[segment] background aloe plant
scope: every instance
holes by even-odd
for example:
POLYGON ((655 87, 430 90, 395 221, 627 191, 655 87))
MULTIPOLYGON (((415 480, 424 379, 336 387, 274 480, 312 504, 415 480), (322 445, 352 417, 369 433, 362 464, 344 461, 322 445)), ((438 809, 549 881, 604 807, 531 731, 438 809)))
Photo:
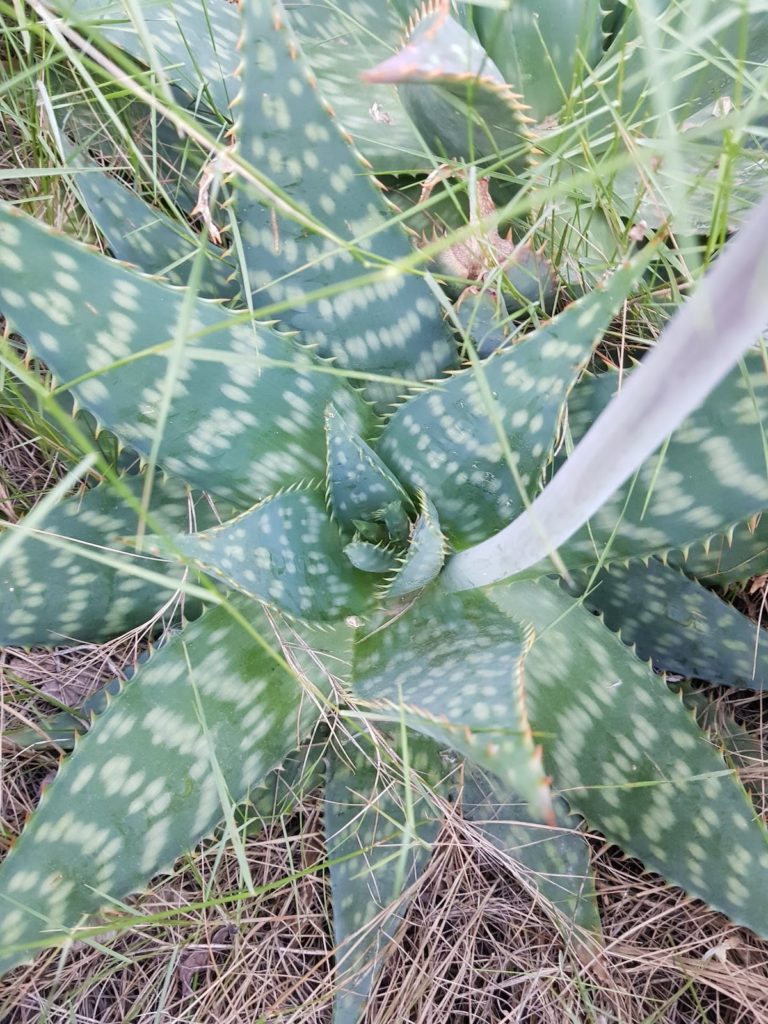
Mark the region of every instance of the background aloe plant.
MULTIPOLYGON (((355 1020, 369 990, 378 942, 396 927, 401 894, 424 863, 450 800, 532 868, 557 917, 594 942, 600 926, 576 812, 641 862, 763 935, 768 935, 767 836, 736 776, 652 666, 722 682, 762 689, 765 662, 744 619, 696 580, 741 579, 765 571, 765 541, 753 521, 768 505, 763 416, 767 400, 763 352, 751 346, 765 321, 765 209, 747 226, 657 351, 615 403, 619 372, 595 373, 594 350, 642 275, 657 283, 676 254, 664 241, 671 188, 653 192, 619 147, 607 113, 617 105, 674 166, 670 126, 710 111, 732 78, 740 98, 722 129, 738 133, 744 108, 758 104, 765 14, 757 3, 721 17, 705 41, 719 56, 704 75, 695 48, 677 72, 677 95, 648 88, 650 33, 684 33, 689 6, 670 3, 657 21, 624 4, 570 3, 565 17, 547 22, 532 1, 502 10, 434 4, 414 13, 403 48, 391 56, 411 5, 358 2, 347 10, 261 1, 168 7, 66 1, 30 6, 69 59, 50 78, 50 113, 74 184, 112 256, 88 248, 5 204, 0 207, 0 312, 52 375, 52 392, 5 342, 1 362, 84 452, 54 499, 0 541, 0 643, 42 645, 113 636, 147 619, 179 589, 186 603, 174 629, 80 740, 0 871, 5 969, 45 946, 99 933, 86 917, 133 890, 220 824, 238 842, 233 804, 268 793, 321 750, 336 934, 340 947, 379 914, 379 939, 339 960, 357 977, 337 998, 337 1020, 355 1020), (495 542, 517 559, 499 531, 545 529, 540 555, 552 554, 548 480, 606 440, 598 415, 638 417, 657 373, 678 359, 692 369, 680 399, 611 440, 632 452, 568 486, 555 561, 525 551, 512 579, 485 574, 480 547, 495 542), (119 150, 67 87, 93 32, 132 98, 121 115, 137 166, 114 177, 102 168, 119 150), (488 244, 486 269, 462 282, 477 291, 455 309, 423 264, 469 239, 501 238, 493 202, 477 217, 478 183, 489 177, 497 205, 509 199, 519 248, 503 258, 488 244), (414 183, 444 160, 462 161, 466 179, 413 206, 414 183), (603 160, 623 184, 627 214, 620 224, 605 217, 593 170, 603 160), (402 765, 405 802, 367 797, 377 756, 402 765), (322 742, 320 724, 340 718, 356 741, 352 755, 322 742), (337 58, 315 43, 352 21, 351 45, 337 58), (146 190, 147 132, 162 163, 162 189, 146 190), (642 217, 656 241, 635 253, 631 228, 642 217), (578 516, 583 490, 613 497, 578 516), (520 266, 538 283, 521 305, 520 266), (489 325, 502 348, 480 361, 489 325), (547 320, 555 268, 561 313, 547 320), (67 485, 102 481, 56 504, 67 485), (655 447, 709 391, 656 457, 655 447), (445 240, 424 231, 463 224, 445 240), (551 244, 541 253, 542 223, 552 225, 551 244)), ((740 207, 722 209, 703 154, 697 201, 713 210, 715 239, 741 220, 740 207)), ((726 167, 747 209, 753 194, 744 150, 726 167)), ((82 724, 58 719, 47 725, 77 736, 82 724)))

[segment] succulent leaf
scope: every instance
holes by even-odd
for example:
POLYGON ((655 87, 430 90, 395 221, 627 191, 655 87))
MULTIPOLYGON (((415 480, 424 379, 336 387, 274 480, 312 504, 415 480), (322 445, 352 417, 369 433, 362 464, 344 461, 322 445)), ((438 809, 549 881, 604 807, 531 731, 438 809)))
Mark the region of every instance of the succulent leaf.
POLYGON ((505 8, 478 6, 473 13, 473 20, 480 42, 512 88, 521 95, 532 116, 539 121, 557 112, 567 101, 575 86, 598 61, 602 54, 603 34, 602 17, 603 0, 563 0, 556 4, 543 3, 539 0, 516 0, 505 8))
MULTIPOLYGON (((40 530, 30 531, 19 548, 0 567, 0 645, 64 646, 88 640, 92 642, 107 640, 150 619, 173 593, 172 585, 165 593, 156 583, 131 574, 132 566, 147 567, 157 574, 166 574, 181 581, 181 573, 175 566, 131 554, 121 541, 138 529, 139 517, 109 485, 101 485, 65 500, 47 516, 40 530), (118 567, 88 558, 89 551, 113 555, 118 567), (55 547, 57 538, 76 542, 75 548, 55 547), (51 543, 41 539, 41 532, 51 537, 51 543)), ((188 491, 182 483, 156 479, 149 513, 175 533, 187 528, 190 514, 188 491)), ((192 503, 201 526, 212 519, 207 501, 192 503)), ((139 499, 145 480, 141 477, 125 477, 122 482, 139 499)), ((185 613, 191 617, 199 613, 199 600, 186 598, 185 613)))
POLYGON ((315 2, 292 3, 290 7, 291 22, 311 69, 318 78, 321 93, 332 106, 340 124, 351 136, 356 147, 371 165, 374 173, 411 173, 418 168, 431 169, 431 162, 405 111, 395 88, 381 83, 367 83, 361 79, 360 71, 381 62, 396 48, 403 30, 403 21, 393 9, 395 5, 377 0, 356 0, 354 6, 341 7, 333 0, 315 0, 315 2))
MULTIPOLYGON (((355 974, 347 983, 342 979, 334 1002, 333 1024, 356 1024, 371 989, 380 952, 400 925, 404 907, 403 892, 418 878, 428 860, 431 846, 440 830, 440 815, 422 787, 417 788, 411 777, 380 788, 378 754, 366 750, 358 744, 357 749, 347 743, 343 758, 331 752, 325 796, 325 831, 333 897, 334 932, 341 975, 355 974), (410 800, 402 792, 403 786, 411 789, 410 800), (373 935, 360 935, 374 926, 373 935), (404 809, 411 804, 411 819, 404 809)), ((407 737, 409 769, 437 789, 444 774, 437 745, 419 736, 407 737)))
POLYGON ((380 574, 394 571, 398 565, 397 553, 388 547, 359 539, 352 541, 343 548, 347 557, 354 566, 361 571, 380 574))
POLYGON ((321 490, 316 488, 289 491, 267 499, 229 522, 208 531, 174 538, 173 545, 203 571, 233 587, 290 615, 309 621, 336 621, 354 612, 363 611, 372 599, 370 581, 355 569, 345 554, 337 528, 329 519, 321 490))
POLYGON ((70 389, 99 422, 145 457, 151 453, 168 353, 141 356, 155 345, 182 345, 183 351, 170 414, 159 450, 159 464, 169 472, 243 507, 285 485, 324 473, 325 451, 322 424, 324 407, 333 400, 358 430, 370 413, 346 384, 292 339, 266 325, 246 323, 213 303, 196 300, 191 317, 184 318, 186 293, 141 276, 0 203, 0 310, 23 336, 34 353, 43 359, 61 382, 87 377, 70 389), (204 362, 194 356, 202 347, 213 360, 204 362))
POLYGON ((239 291, 235 265, 224 258, 221 250, 197 236, 183 219, 173 218, 147 202, 93 162, 79 155, 72 160, 83 169, 73 175, 88 212, 106 241, 113 256, 117 259, 135 264, 145 273, 162 276, 171 284, 185 286, 188 282, 195 255, 202 244, 206 253, 199 290, 201 298, 232 299, 239 291))
MULTIPOLYGON (((768 199, 763 200, 706 274, 693 296, 678 309, 654 349, 646 356, 638 370, 604 410, 547 487, 514 522, 485 541, 454 556, 446 568, 445 583, 453 589, 481 586, 525 573, 534 575, 536 567, 562 547, 570 558, 577 548, 596 550, 591 523, 612 517, 607 537, 612 537, 625 512, 615 500, 630 479, 632 494, 643 492, 640 520, 658 482, 652 477, 636 488, 646 462, 661 445, 665 446, 655 464, 666 463, 666 441, 688 415, 700 416, 702 408, 714 416, 717 405, 710 400, 713 392, 721 402, 731 369, 747 357, 768 321, 768 262, 765 237, 768 226, 768 199), (622 445, 617 449, 614 438, 622 437, 622 445)), ((708 430, 695 439, 726 499, 724 503, 751 502, 752 506, 724 521, 724 508, 711 508, 712 494, 697 508, 689 495, 680 495, 680 478, 671 481, 673 498, 666 491, 655 506, 669 515, 672 509, 689 531, 701 531, 687 542, 705 537, 765 507, 766 487, 761 407, 766 399, 766 375, 764 367, 753 380, 745 377, 730 428, 731 410, 724 430, 708 430), (759 467, 748 482, 744 476, 745 460, 732 443, 742 433, 749 433, 745 443, 760 453, 759 467)), ((633 531, 633 540, 654 547, 648 554, 657 553, 665 544, 664 534, 643 523, 633 531)))
POLYGON ((448 745, 500 778, 506 787, 522 794, 539 817, 551 817, 550 797, 538 750, 529 726, 526 709, 527 649, 531 638, 525 628, 489 602, 480 591, 451 596, 433 584, 408 609, 357 642, 354 669, 354 695, 370 704, 375 716, 404 723, 413 730, 448 745))
POLYGON ((768 871, 768 834, 741 784, 661 677, 641 662, 596 618, 568 597, 553 580, 505 582, 483 592, 516 623, 529 622, 536 636, 525 663, 531 727, 542 739, 545 766, 557 781, 557 791, 594 827, 644 865, 762 935, 768 935, 768 886, 761 881, 768 871))
MULTIPOLYGON (((305 341, 342 366, 380 375, 417 380, 434 376, 455 362, 456 353, 435 300, 422 278, 397 271, 392 265, 412 254, 411 242, 400 226, 389 223, 392 212, 318 94, 316 82, 296 57, 298 44, 290 29, 290 15, 272 0, 253 0, 243 6, 242 89, 238 103, 237 142, 239 155, 260 168, 266 162, 272 182, 326 231, 310 232, 306 225, 281 214, 254 185, 240 183, 234 198, 255 305, 291 301, 282 316, 289 327, 301 330, 305 341), (355 285, 355 279, 371 268, 383 268, 389 263, 389 271, 373 284, 355 285), (305 302, 303 294, 329 289, 329 296, 305 302), (366 263, 354 258, 346 242, 364 250, 366 263)), ((385 406, 397 396, 396 386, 370 380, 366 388, 367 395, 385 406)))
POLYGON ((327 491, 329 508, 332 516, 343 532, 351 534, 358 528, 358 521, 371 522, 381 510, 393 504, 405 510, 413 506, 403 487, 381 459, 347 422, 335 407, 329 406, 324 417, 327 441, 327 491))
POLYGON ((634 562, 626 566, 616 565, 600 572, 591 580, 584 601, 587 607, 602 614, 605 624, 620 635, 623 642, 633 645, 639 657, 651 660, 656 668, 718 684, 759 690, 768 688, 768 634, 762 644, 763 631, 733 607, 679 571, 653 558, 646 564, 634 562))
MULTIPOLYGON (((232 604, 266 645, 250 637, 225 606, 213 609, 160 649, 138 672, 68 759, 0 870, 0 900, 4 919, 0 968, 5 971, 42 947, 63 942, 87 915, 97 912, 110 896, 119 898, 139 888, 157 872, 169 869, 174 859, 207 834, 249 790, 282 761, 318 717, 318 706, 277 655, 269 624, 256 605, 240 598, 232 604)), ((336 652, 347 636, 343 629, 310 636, 314 650, 336 652)), ((316 687, 326 685, 313 662, 308 656, 299 662, 316 687)))
POLYGON ((529 139, 525 126, 526 118, 519 98, 505 82, 502 74, 474 37, 450 15, 448 3, 426 3, 412 21, 406 45, 402 50, 365 74, 367 82, 397 84, 404 107, 430 149, 442 159, 468 161, 504 155, 518 169, 525 165, 529 139))
POLYGON ((419 492, 420 512, 414 525, 404 560, 386 585, 385 594, 387 598, 399 598, 423 588, 437 577, 444 563, 446 555, 446 542, 440 528, 439 518, 434 505, 423 492, 419 492))
POLYGON ((444 532, 452 544, 462 546, 483 539, 514 519, 534 493, 551 454, 566 396, 632 285, 637 270, 624 266, 600 289, 591 292, 509 350, 499 353, 479 366, 460 371, 398 407, 382 433, 377 449, 407 487, 423 489, 435 503, 444 532), (528 494, 522 497, 499 436, 502 430, 519 479, 528 494))
MULTIPOLYGON (((661 453, 645 460, 634 479, 605 503, 589 523, 559 549, 567 568, 576 570, 606 559, 606 563, 650 556, 671 549, 687 550, 690 545, 702 543, 768 507, 768 481, 766 471, 763 426, 768 416, 768 379, 760 352, 750 352, 685 422, 677 429, 661 453)), ((610 398, 618 384, 618 375, 612 372, 584 381, 574 391, 569 402, 569 424, 576 430, 610 398)))
POLYGON ((503 788, 498 781, 469 763, 465 765, 461 800, 463 816, 477 827, 500 850, 532 872, 532 882, 555 909, 557 922, 568 926, 566 930, 583 929, 593 933, 600 933, 600 918, 590 860, 589 846, 578 830, 579 818, 569 814, 564 801, 559 798, 552 802, 556 823, 553 827, 544 826, 532 817, 529 807, 503 788))
POLYGON ((214 0, 199 0, 193 3, 158 4, 153 0, 136 0, 135 8, 139 11, 154 53, 148 53, 141 31, 122 0, 53 0, 51 6, 71 24, 96 29, 99 35, 127 53, 137 61, 150 67, 160 67, 168 82, 186 91, 190 97, 203 96, 224 118, 234 97, 233 74, 235 69, 239 19, 237 7, 214 0))
POLYGON ((410 522, 405 508, 401 501, 388 503, 380 510, 379 517, 389 536, 394 541, 404 541, 408 538, 410 531, 410 522))
POLYGON ((710 586, 726 586, 733 583, 743 583, 751 578, 768 573, 768 517, 760 514, 737 526, 726 534, 707 541, 705 545, 691 548, 684 555, 680 552, 670 552, 667 556, 668 563, 682 570, 687 574, 710 586))

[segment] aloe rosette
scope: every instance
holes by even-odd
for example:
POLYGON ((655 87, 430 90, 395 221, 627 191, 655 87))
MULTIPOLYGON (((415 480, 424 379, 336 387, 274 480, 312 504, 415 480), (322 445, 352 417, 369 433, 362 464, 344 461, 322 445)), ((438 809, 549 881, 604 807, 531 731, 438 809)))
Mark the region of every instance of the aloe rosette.
MULTIPOLYGON (((656 668, 761 689, 767 672, 745 620, 698 581, 742 580, 765 570, 768 549, 755 520, 768 505, 763 422, 768 388, 762 356, 752 345, 768 315, 753 286, 765 282, 763 209, 701 291, 736 303, 726 355, 690 387, 699 396, 659 457, 654 450, 684 414, 668 408, 635 460, 597 482, 612 498, 570 524, 556 557, 532 557, 511 576, 465 583, 477 548, 514 523, 528 521, 602 414, 624 401, 615 372, 594 373, 593 352, 663 241, 621 261, 553 317, 480 361, 465 324, 462 364, 452 305, 420 267, 424 257, 403 228, 397 186, 385 192, 369 172, 429 171, 438 158, 473 160, 531 180, 556 163, 541 125, 561 104, 557 84, 576 79, 588 106, 602 61, 614 60, 637 25, 624 4, 568 3, 563 20, 536 19, 537 3, 518 3, 506 13, 466 6, 355 3, 346 11, 250 0, 241 5, 140 5, 154 52, 120 5, 61 0, 56 6, 76 35, 86 25, 103 46, 115 41, 137 63, 137 103, 146 102, 141 65, 162 70, 178 102, 177 119, 201 143, 231 126, 234 143, 214 164, 214 187, 197 195, 173 131, 156 132, 168 172, 163 203, 99 168, 88 155, 98 145, 87 111, 68 105, 62 129, 74 185, 112 255, 99 253, 4 203, 0 207, 0 311, 57 382, 53 401, 66 392, 131 461, 96 458, 96 484, 50 509, 12 547, 0 540, 0 643, 53 646, 75 638, 105 639, 143 623, 179 588, 186 596, 185 613, 120 691, 92 701, 93 723, 61 715, 38 728, 75 746, 0 869, 3 969, 105 925, 88 924, 111 900, 135 891, 221 824, 235 828, 231 807, 275 786, 325 721, 339 717, 358 738, 354 757, 322 746, 328 857, 341 969, 355 976, 336 997, 336 1020, 355 1020, 369 991, 379 944, 398 927, 404 888, 422 870, 451 797, 500 848, 529 868, 559 921, 598 942, 599 918, 580 819, 672 882, 764 936, 768 935, 767 834, 736 774, 656 668), (382 756, 398 771, 407 799, 368 797, 382 756), (345 26, 351 46, 338 61, 311 37, 345 26), (575 26, 588 72, 560 42, 575 26), (354 936, 376 919, 377 940, 361 947, 354 936), (368 68, 366 83, 352 96, 343 82, 368 68), (536 49, 544 45, 563 59, 551 68, 536 49), (217 226, 229 234, 226 252, 211 240, 217 226), (520 42, 512 51, 492 42, 512 35, 520 42), (207 224, 187 218, 196 201, 207 224), (721 282, 737 261, 739 283, 721 282), (366 122, 360 103, 379 104, 366 122)), ((706 105, 716 87, 692 69, 690 106, 706 105)), ((5 362, 32 388, 35 382, 9 351, 5 362)), ((75 440, 83 419, 58 412, 75 440)), ((644 365, 625 375, 643 389, 644 365)))

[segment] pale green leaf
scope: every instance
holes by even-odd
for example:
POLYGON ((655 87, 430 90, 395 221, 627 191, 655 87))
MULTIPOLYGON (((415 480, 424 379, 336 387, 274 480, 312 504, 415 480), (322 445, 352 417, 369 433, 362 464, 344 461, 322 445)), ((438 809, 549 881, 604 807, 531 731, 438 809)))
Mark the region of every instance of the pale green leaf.
POLYGON ((231 586, 294 616, 310 621, 336 621, 352 613, 363 611, 372 599, 371 581, 355 569, 345 554, 338 529, 329 519, 321 490, 316 488, 290 491, 268 499, 234 519, 208 531, 173 538, 173 546, 203 571, 231 586))

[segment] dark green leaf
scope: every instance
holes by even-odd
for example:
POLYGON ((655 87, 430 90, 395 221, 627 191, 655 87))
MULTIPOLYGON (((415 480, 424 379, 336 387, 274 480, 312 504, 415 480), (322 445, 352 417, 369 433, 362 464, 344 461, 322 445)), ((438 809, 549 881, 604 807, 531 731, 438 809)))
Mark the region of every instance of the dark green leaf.
MULTIPOLYGON (((275 653, 277 645, 268 622, 256 605, 241 598, 232 605, 264 640, 263 647, 231 617, 227 606, 213 609, 162 648, 141 669, 67 761, 0 870, 0 904, 4 908, 0 969, 5 970, 24 960, 41 947, 60 943, 111 898, 121 898, 140 887, 205 835, 279 763, 318 717, 318 706, 275 653)), ((307 636, 313 650, 337 653, 347 634, 343 630, 307 636)), ((321 687, 327 684, 311 657, 294 652, 303 671, 321 687)))
POLYGON ((356 146, 377 173, 413 172, 417 168, 431 169, 432 162, 411 123, 394 87, 361 80, 360 71, 384 60, 398 44, 404 25, 393 9, 393 4, 379 0, 358 0, 352 5, 340 5, 333 0, 302 0, 290 4, 291 23, 300 40, 304 54, 313 72, 318 76, 321 94, 331 103, 340 124, 351 136, 356 146))
MULTIPOLYGON (((390 270, 379 282, 358 287, 354 280, 371 269, 409 257, 413 247, 400 226, 389 223, 392 211, 320 99, 314 81, 289 50, 298 44, 287 23, 276 28, 271 0, 253 0, 244 6, 243 85, 238 107, 237 143, 240 155, 269 174, 270 180, 332 237, 282 215, 265 197, 264 190, 242 182, 234 197, 255 306, 290 300, 288 309, 280 314, 289 327, 301 330, 304 340, 345 368, 415 380, 433 377, 456 360, 455 348, 443 323, 437 303, 422 278, 390 270), (328 296, 309 302, 302 301, 304 293, 330 289, 328 296), (354 258, 355 246, 371 254, 364 263, 354 258)), ((365 392, 379 403, 388 404, 399 394, 399 387, 371 380, 365 392)), ((278 4, 278 22, 289 17, 278 4)))
MULTIPOLYGON (((768 507, 768 455, 763 425, 768 423, 768 379, 760 352, 751 352, 675 432, 667 446, 642 464, 634 480, 619 490, 584 527, 559 549, 567 568, 576 570, 606 558, 608 562, 647 557, 672 549, 686 550, 690 545, 701 544, 768 507)), ((569 401, 569 422, 577 437, 610 398, 618 383, 618 374, 610 373, 586 381, 575 389, 569 401)), ((529 573, 548 571, 543 562, 529 573)))
POLYGON ((651 659, 658 669, 729 686, 763 689, 768 687, 768 635, 733 607, 676 569, 664 565, 655 558, 647 563, 635 562, 627 566, 614 565, 595 576, 584 599, 587 607, 602 614, 607 627, 619 634, 623 642, 633 645, 640 659, 651 659))
POLYGON ((604 288, 591 292, 514 347, 485 361, 482 366, 461 371, 425 392, 419 393, 397 409, 382 434, 377 450, 402 481, 412 489, 422 488, 435 503, 444 531, 453 545, 462 546, 481 540, 511 521, 525 506, 499 437, 500 430, 509 446, 512 462, 528 497, 532 497, 551 455, 566 396, 613 316, 630 289, 637 271, 626 267, 617 271, 604 288))
POLYGON ((325 472, 323 409, 332 400, 358 430, 370 414, 355 394, 302 346, 266 325, 245 323, 213 303, 187 297, 184 291, 157 283, 50 230, 6 205, 0 205, 0 310, 62 382, 90 375, 71 390, 96 419, 142 455, 151 453, 171 351, 181 349, 170 412, 159 449, 159 464, 172 473, 245 507, 283 486, 325 472), (143 357, 144 350, 165 344, 164 353, 143 357), (211 358, 202 362, 200 348, 211 358))

